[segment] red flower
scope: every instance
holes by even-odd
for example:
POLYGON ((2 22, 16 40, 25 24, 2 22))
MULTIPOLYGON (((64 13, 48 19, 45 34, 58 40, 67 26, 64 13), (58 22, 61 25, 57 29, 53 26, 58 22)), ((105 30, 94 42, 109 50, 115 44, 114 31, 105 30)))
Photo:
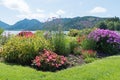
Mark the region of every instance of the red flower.
POLYGON ((28 37, 26 38, 31 37, 34 35, 32 32, 28 31, 23 31, 17 34, 19 35, 16 36, 28 37))
POLYGON ((43 54, 40 54, 38 57, 37 55, 33 61, 33 64, 36 66, 41 68, 41 67, 45 68, 43 67, 46 66, 49 68, 49 67, 52 68, 50 67, 58 68, 62 66, 67 64, 68 63, 66 58, 64 56, 60 56, 55 53, 51 51, 47 50, 44 49, 43 54))

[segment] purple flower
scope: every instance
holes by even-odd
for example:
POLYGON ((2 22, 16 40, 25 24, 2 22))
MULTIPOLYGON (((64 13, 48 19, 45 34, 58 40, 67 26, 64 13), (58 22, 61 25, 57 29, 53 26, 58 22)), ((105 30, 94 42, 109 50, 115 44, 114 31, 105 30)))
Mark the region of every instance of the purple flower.
POLYGON ((101 40, 105 40, 106 42, 111 44, 111 43, 115 44, 113 43, 120 45, 120 33, 116 32, 117 31, 107 30, 102 29, 98 29, 96 30, 95 30, 88 35, 88 39, 92 39, 96 41, 97 42, 99 42, 101 40))

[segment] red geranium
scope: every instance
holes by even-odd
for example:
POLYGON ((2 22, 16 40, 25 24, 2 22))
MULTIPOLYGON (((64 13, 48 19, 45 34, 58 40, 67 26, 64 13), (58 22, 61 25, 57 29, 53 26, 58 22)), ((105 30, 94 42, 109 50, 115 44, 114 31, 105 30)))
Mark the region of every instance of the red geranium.
POLYGON ((32 37, 34 34, 32 32, 28 31, 23 31, 19 33, 18 32, 18 36, 27 37, 32 37))
POLYGON ((45 49, 43 52, 43 54, 38 55, 40 56, 36 56, 36 57, 33 61, 33 65, 37 67, 39 68, 37 69, 47 70, 51 70, 49 71, 60 69, 64 67, 66 67, 66 65, 68 65, 67 59, 63 56, 60 56, 53 52, 45 49))

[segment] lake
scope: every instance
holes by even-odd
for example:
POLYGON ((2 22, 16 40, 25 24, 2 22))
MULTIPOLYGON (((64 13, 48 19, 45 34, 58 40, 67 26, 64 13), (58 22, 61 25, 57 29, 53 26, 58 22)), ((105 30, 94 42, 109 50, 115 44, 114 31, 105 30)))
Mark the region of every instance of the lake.
MULTIPOLYGON (((9 31, 5 30, 2 35, 7 35, 11 34, 16 35, 22 31, 9 31)), ((66 34, 70 31, 64 31, 64 34, 66 34)), ((35 33, 37 31, 32 31, 30 32, 35 33)))
MULTIPOLYGON (((22 31, 9 31, 5 30, 2 34, 3 35, 7 35, 11 34, 16 35, 22 31)), ((30 31, 34 33, 37 31, 30 31)))

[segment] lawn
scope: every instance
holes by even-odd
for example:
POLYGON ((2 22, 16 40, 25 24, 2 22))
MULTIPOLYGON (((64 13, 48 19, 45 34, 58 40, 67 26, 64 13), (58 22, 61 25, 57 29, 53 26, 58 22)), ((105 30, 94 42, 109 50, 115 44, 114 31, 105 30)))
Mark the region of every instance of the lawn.
POLYGON ((45 72, 37 71, 34 69, 27 67, 20 66, 16 65, 9 65, 4 63, 0 63, 0 80, 120 80, 120 56, 111 56, 113 57, 108 57, 103 59, 97 60, 91 63, 80 66, 75 67, 64 70, 58 72, 52 73, 54 72, 45 72))

